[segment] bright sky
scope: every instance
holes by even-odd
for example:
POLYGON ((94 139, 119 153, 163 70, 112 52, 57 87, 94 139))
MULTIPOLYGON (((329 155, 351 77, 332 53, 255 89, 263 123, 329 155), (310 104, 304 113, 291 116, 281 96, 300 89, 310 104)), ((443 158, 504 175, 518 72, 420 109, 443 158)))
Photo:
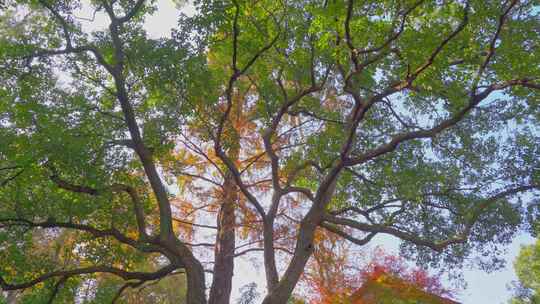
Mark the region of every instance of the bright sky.
MULTIPOLYGON (((465 304, 497 304, 506 303, 511 295, 507 285, 512 281, 517 279, 513 270, 512 263, 519 251, 521 245, 533 243, 534 239, 529 236, 521 233, 508 248, 508 251, 504 258, 508 262, 506 268, 492 273, 486 273, 480 270, 474 269, 464 271, 464 277, 467 284, 468 288, 460 293, 458 300, 465 304)), ((179 11, 172 0, 157 0, 158 10, 153 16, 147 17, 145 28, 149 35, 153 38, 165 37, 169 35, 171 30, 176 27, 179 11)), ((235 269, 235 274, 233 284, 233 298, 239 297, 239 288, 244 285, 255 281, 259 287, 259 291, 264 295, 264 274, 262 266, 245 259, 241 259, 236 262, 235 269)), ((108 25, 108 20, 106 16, 98 14, 95 18, 94 22, 82 22, 86 30, 101 29, 108 25)), ((396 251, 398 246, 396 239, 386 238, 381 238, 373 245, 380 244, 389 252, 396 251)), ((90 10, 86 5, 81 9, 79 17, 91 18, 91 14, 90 10)), ((182 6, 182 11, 188 15, 193 13, 193 7, 189 5, 182 6)), ((451 268, 447 271, 454 271, 451 268)))

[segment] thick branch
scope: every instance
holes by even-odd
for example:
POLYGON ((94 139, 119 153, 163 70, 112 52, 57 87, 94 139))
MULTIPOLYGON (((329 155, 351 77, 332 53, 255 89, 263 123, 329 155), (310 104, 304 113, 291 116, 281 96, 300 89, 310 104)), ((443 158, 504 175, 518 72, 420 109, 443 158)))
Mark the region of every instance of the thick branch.
POLYGON ((359 239, 350 235, 334 226, 324 222, 323 221, 320 225, 320 226, 335 234, 336 234, 353 243, 360 246, 366 245, 377 233, 375 232, 371 232, 365 237, 361 239, 359 239))
MULTIPOLYGON (((115 64, 110 72, 114 80, 116 91, 116 97, 120 104, 133 143, 134 149, 138 156, 142 164, 158 203, 160 218, 160 233, 163 239, 173 238, 172 219, 172 213, 167 192, 157 171, 151 152, 144 143, 142 137, 136 118, 134 110, 130 102, 126 88, 124 76, 124 62, 125 56, 123 48, 123 43, 120 37, 120 32, 122 25, 122 20, 116 18, 113 8, 108 4, 104 2, 104 6, 112 22, 109 27, 113 44, 115 57, 115 64)), ((142 1, 134 8, 135 10, 142 5, 142 1)))
POLYGON ((80 275, 98 273, 107 273, 115 275, 125 280, 138 280, 145 281, 157 279, 167 275, 178 267, 174 265, 168 265, 155 272, 131 272, 118 268, 110 266, 106 266, 94 266, 70 270, 54 271, 40 276, 32 280, 22 283, 15 283, 15 284, 6 282, 1 276, 0 279, 0 287, 4 290, 16 290, 28 288, 52 278, 58 277, 67 278, 80 275))
POLYGON ((168 251, 152 243, 142 242, 128 237, 115 228, 103 229, 99 229, 90 225, 73 223, 71 222, 58 222, 53 219, 40 222, 34 222, 30 220, 22 218, 0 218, 0 227, 6 227, 23 226, 35 228, 43 228, 47 229, 52 228, 59 228, 72 229, 88 233, 98 238, 105 237, 111 237, 122 243, 144 252, 158 252, 167 255, 171 254, 168 251))

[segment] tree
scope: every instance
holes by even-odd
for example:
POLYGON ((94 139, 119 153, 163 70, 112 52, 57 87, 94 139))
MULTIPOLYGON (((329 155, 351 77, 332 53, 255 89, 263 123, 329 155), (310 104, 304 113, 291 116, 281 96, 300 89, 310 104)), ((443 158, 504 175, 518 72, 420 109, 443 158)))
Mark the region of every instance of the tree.
POLYGON ((497 252, 520 229, 535 225, 538 204, 540 144, 538 100, 540 86, 539 21, 536 1, 287 1, 199 1, 195 17, 182 17, 170 38, 151 39, 142 28, 144 17, 154 12, 154 1, 89 1, 93 13, 108 18, 108 27, 89 30, 78 11, 80 1, 9 0, 1 14, 0 40, 0 243, 0 287, 4 290, 22 290, 42 302, 80 297, 79 291, 104 273, 124 282, 118 300, 126 289, 138 289, 179 272, 185 273, 188 303, 229 303, 235 259, 262 252, 267 288, 263 303, 287 303, 313 253, 317 230, 324 229, 357 246, 364 246, 380 233, 402 240, 402 254, 435 267, 447 264, 460 265, 465 258, 478 253, 484 267, 498 267, 497 252), (36 249, 37 233, 54 239, 64 230, 72 233, 73 247, 60 256, 77 256, 62 265, 36 249), (206 277, 213 277, 207 301, 206 277), (159 268, 141 267, 146 262, 159 268))
POLYGON ((429 275, 425 270, 418 268, 408 268, 404 263, 403 259, 395 256, 379 256, 375 260, 370 263, 362 273, 363 281, 362 286, 358 289, 348 298, 352 304, 385 303, 427 303, 453 304, 458 303, 449 299, 452 295, 452 291, 444 288, 438 277, 429 275))
POLYGON ((376 303, 397 303, 400 299, 405 301, 422 302, 422 299, 435 299, 435 303, 440 299, 452 297, 453 291, 444 288, 439 278, 431 275, 425 269, 409 267, 403 258, 388 254, 378 246, 368 257, 364 252, 364 259, 359 259, 357 254, 351 254, 350 248, 344 246, 337 237, 331 234, 318 232, 318 240, 313 255, 301 280, 302 288, 298 291, 313 304, 356 303, 364 303, 368 297, 376 299, 376 303))
POLYGON ((237 302, 237 304, 251 304, 255 302, 259 297, 260 295, 257 291, 257 284, 255 283, 252 283, 245 285, 240 288, 241 294, 240 298, 237 302))
POLYGON ((537 303, 540 299, 540 241, 538 241, 534 244, 521 247, 519 255, 514 262, 514 268, 517 274, 519 282, 515 285, 515 297, 509 302, 514 304, 527 303, 537 303))

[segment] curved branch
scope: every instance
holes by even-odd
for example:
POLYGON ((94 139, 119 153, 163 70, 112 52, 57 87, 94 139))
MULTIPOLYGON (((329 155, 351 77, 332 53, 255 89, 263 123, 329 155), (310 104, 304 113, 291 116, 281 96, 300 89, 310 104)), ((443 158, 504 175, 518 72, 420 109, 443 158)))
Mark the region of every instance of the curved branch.
POLYGON ((470 5, 469 1, 467 1, 465 6, 464 13, 462 20, 456 29, 446 38, 442 41, 436 49, 432 52, 430 56, 425 63, 416 69, 412 75, 409 75, 408 83, 412 83, 412 81, 418 77, 423 71, 433 64, 434 61, 439 54, 449 42, 453 39, 465 28, 469 21, 469 17, 470 5))
POLYGON ((95 46, 87 45, 85 46, 81 46, 75 47, 71 46, 67 46, 63 49, 52 50, 46 49, 38 49, 34 52, 21 57, 24 59, 30 59, 40 57, 46 57, 62 55, 74 54, 78 54, 90 52, 95 58, 98 63, 106 69, 109 73, 113 73, 113 67, 109 64, 107 62, 104 57, 95 46))
POLYGON ((39 3, 49 10, 53 15, 55 19, 59 22, 62 28, 66 42, 67 49, 72 47, 72 43, 70 34, 69 29, 69 25, 66 19, 61 16, 58 11, 55 10, 50 4, 43 0, 39 0, 39 3))
POLYGON ((405 232, 387 225, 375 224, 369 224, 363 223, 349 219, 327 215, 323 218, 326 222, 338 225, 341 225, 352 228, 362 231, 372 233, 379 233, 392 235, 402 240, 408 241, 417 245, 422 246, 428 247, 434 250, 439 252, 447 246, 449 241, 438 242, 434 242, 429 240, 424 239, 413 233, 405 232))
POLYGON ((456 114, 434 126, 429 129, 426 129, 398 134, 387 143, 380 146, 372 150, 368 151, 357 157, 346 159, 344 163, 345 166, 352 166, 364 163, 379 156, 393 151, 403 142, 415 139, 430 138, 434 137, 443 131, 457 124, 473 109, 482 101, 486 99, 492 92, 514 86, 518 86, 518 85, 535 88, 535 84, 533 84, 527 79, 516 79, 501 83, 493 84, 489 86, 483 91, 470 97, 468 105, 456 114))
POLYGON ((378 233, 376 232, 371 232, 365 237, 361 239, 356 238, 337 228, 324 222, 323 221, 320 225, 320 226, 333 233, 338 235, 351 242, 357 245, 361 246, 365 245, 370 242, 373 237, 378 233))
MULTIPOLYGON (((235 258, 251 252, 264 251, 266 250, 263 248, 250 248, 234 254, 234 256, 235 258)), ((290 255, 291 255, 295 254, 288 249, 284 247, 278 247, 274 246, 273 249, 276 250, 282 251, 290 255)))
POLYGON ((163 249, 150 243, 142 242, 128 237, 115 228, 105 229, 99 229, 89 225, 80 224, 68 222, 57 222, 53 219, 41 222, 35 222, 22 218, 0 218, 0 228, 5 227, 25 226, 35 228, 43 228, 47 229, 54 228, 61 228, 72 229, 86 232, 97 238, 106 237, 111 237, 122 243, 130 246, 144 252, 159 252, 167 255, 167 252, 163 249))
MULTIPOLYGON (((375 52, 379 52, 388 46, 400 36, 404 31, 407 18, 411 13, 423 3, 426 1, 424 0, 420 0, 415 3, 409 8, 403 12, 399 27, 397 32, 391 34, 386 41, 385 41, 379 46, 357 51, 358 54, 363 54, 375 52)), ((392 32, 394 31, 392 28, 392 32)))
POLYGON ((140 10, 142 8, 145 1, 146 0, 138 0, 133 7, 126 15, 122 17, 118 17, 117 19, 119 23, 124 23, 128 21, 134 17, 140 10))
MULTIPOLYGON (((467 213, 471 215, 467 221, 463 230, 455 235, 444 240, 437 241, 429 240, 411 232, 403 231, 391 226, 380 224, 368 224, 359 222, 351 219, 339 217, 329 214, 324 214, 323 221, 337 225, 341 225, 362 231, 372 233, 380 233, 392 235, 402 240, 410 242, 419 246, 427 247, 439 252, 443 251, 447 247, 454 244, 458 244, 466 242, 471 232, 473 227, 477 222, 482 213, 491 205, 499 200, 512 195, 531 190, 536 190, 540 189, 540 184, 533 184, 529 185, 523 185, 503 191, 483 200, 482 202, 475 206, 467 213)), ((320 225, 325 228, 332 227, 323 223, 320 225)))
POLYGON ((307 197, 309 200, 313 202, 315 199, 313 194, 311 190, 307 188, 301 187, 289 186, 285 188, 284 188, 282 192, 283 195, 290 193, 300 193, 307 197))
POLYGON ((472 88, 473 86, 472 93, 476 93, 478 83, 479 83, 486 69, 495 53, 496 46, 495 48, 496 43, 499 38, 502 29, 512 8, 518 3, 518 0, 513 0, 508 7, 499 18, 497 28, 495 33, 490 42, 486 57, 479 69, 476 76, 472 88))
POLYGON ((155 272, 131 272, 118 268, 110 266, 105 266, 103 265, 69 270, 53 271, 26 282, 22 283, 15 283, 15 284, 6 282, 4 278, 0 276, 0 287, 4 290, 15 290, 28 288, 52 278, 58 277, 67 278, 80 275, 98 273, 106 273, 114 275, 126 280, 138 280, 145 281, 157 279, 167 275, 178 267, 173 264, 166 266, 155 272))
POLYGON ((55 168, 49 165, 48 167, 54 172, 50 177, 50 178, 58 187, 67 191, 86 194, 94 196, 98 196, 103 192, 108 190, 112 192, 124 192, 128 194, 133 204, 135 216, 136 218, 138 231, 141 238, 147 238, 146 225, 142 203, 136 189, 130 186, 118 183, 104 189, 98 189, 86 186, 71 183, 60 178, 58 173, 55 168))

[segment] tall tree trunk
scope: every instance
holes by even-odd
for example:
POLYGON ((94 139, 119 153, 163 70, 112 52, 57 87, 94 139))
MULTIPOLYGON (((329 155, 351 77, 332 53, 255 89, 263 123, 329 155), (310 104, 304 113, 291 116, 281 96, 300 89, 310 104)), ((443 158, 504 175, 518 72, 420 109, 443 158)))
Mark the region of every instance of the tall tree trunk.
POLYGON ((238 196, 237 188, 232 176, 229 172, 225 178, 223 198, 217 222, 218 232, 216 237, 214 273, 213 280, 210 292, 209 304, 228 304, 230 301, 230 296, 232 288, 232 278, 234 270, 235 229, 235 207, 238 196))
MULTIPOLYGON (((209 300, 209 304, 229 304, 232 287, 232 279, 234 272, 234 260, 236 224, 235 212, 239 197, 239 189, 235 181, 233 173, 227 169, 224 174, 223 195, 217 222, 218 231, 217 231, 212 285, 210 291, 209 300)), ((235 94, 233 100, 234 105, 230 115, 230 124, 227 124, 224 133, 228 134, 226 141, 230 147, 227 154, 230 160, 234 162, 238 161, 240 153, 240 139, 242 130, 237 129, 240 121, 244 119, 243 114, 244 100, 242 95, 235 94)))

